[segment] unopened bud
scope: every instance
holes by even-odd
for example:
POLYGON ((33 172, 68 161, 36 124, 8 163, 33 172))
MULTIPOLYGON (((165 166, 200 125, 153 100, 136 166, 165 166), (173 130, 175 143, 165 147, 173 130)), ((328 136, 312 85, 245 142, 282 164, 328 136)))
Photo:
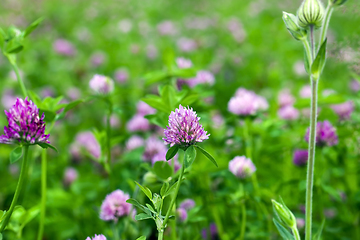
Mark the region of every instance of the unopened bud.
POLYGON ((313 26, 317 28, 321 27, 324 15, 324 10, 322 4, 318 1, 320 0, 304 0, 300 7, 298 11, 298 23, 300 27, 305 28, 310 27, 308 26, 313 26))
POLYGON ((334 6, 339 6, 345 3, 347 0, 330 0, 330 3, 334 6))
POLYGON ((272 200, 273 205, 275 212, 283 223, 287 226, 291 228, 296 228, 296 219, 292 212, 285 206, 279 203, 274 200, 272 200))
POLYGON ((9 27, 7 31, 8 37, 7 41, 8 40, 10 40, 17 37, 21 36, 21 32, 22 33, 18 28, 12 26, 10 27, 9 27))
POLYGON ((152 184, 157 182, 157 178, 155 174, 151 172, 147 172, 143 177, 144 183, 148 184, 152 184))
POLYGON ((283 12, 283 20, 286 26, 286 27, 290 33, 296 40, 300 40, 306 37, 307 35, 307 31, 304 29, 300 28, 297 22, 296 16, 290 13, 283 12))

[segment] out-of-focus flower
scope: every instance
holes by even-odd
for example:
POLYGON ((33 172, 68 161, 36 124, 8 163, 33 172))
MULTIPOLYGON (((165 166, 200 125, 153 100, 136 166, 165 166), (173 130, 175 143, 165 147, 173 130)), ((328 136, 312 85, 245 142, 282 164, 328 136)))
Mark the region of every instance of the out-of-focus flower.
POLYGON ((148 131, 150 128, 150 124, 148 120, 149 119, 144 118, 144 116, 137 114, 136 114, 128 121, 127 126, 127 130, 131 132, 142 131, 148 131))
POLYGON ((142 101, 139 101, 136 106, 137 112, 137 114, 144 116, 146 115, 150 115, 156 113, 156 109, 154 109, 154 108, 150 106, 146 103, 142 101))
POLYGON ((48 97, 52 97, 56 94, 54 94, 54 90, 52 88, 48 87, 45 87, 41 90, 40 95, 44 98, 48 97))
POLYGON ((298 230, 299 229, 300 229, 304 228, 305 224, 305 220, 302 218, 297 218, 296 221, 298 230))
MULTIPOLYGON (((154 136, 153 136, 149 138, 148 138, 145 143, 145 150, 143 156, 144 161, 153 161, 155 156, 160 153, 165 153, 165 155, 167 150, 166 146, 163 141, 154 136)), ((154 159, 157 160, 164 160, 166 159, 161 157, 163 156, 157 156, 157 158, 162 158, 160 159, 154 159)))
POLYGON ((306 75, 307 74, 305 69, 304 62, 302 61, 297 61, 293 66, 293 70, 297 75, 302 76, 306 75))
POLYGON ((195 77, 184 81, 184 83, 190 86, 191 87, 193 87, 199 84, 207 84, 211 86, 215 83, 215 79, 214 75, 210 72, 205 70, 201 70, 199 71, 198 71, 196 76, 195 77))
POLYGON ((324 216, 329 219, 330 219, 334 218, 337 214, 336 210, 334 209, 324 209, 324 216))
POLYGON ((244 156, 236 156, 234 159, 229 162, 229 171, 233 173, 236 177, 241 178, 246 178, 252 175, 256 170, 256 168, 252 161, 244 156))
POLYGON ((146 55, 149 59, 153 60, 151 59, 154 59, 158 57, 158 50, 155 45, 151 44, 148 44, 146 47, 146 55))
POLYGON ((112 220, 116 221, 121 217, 129 214, 132 208, 131 204, 127 203, 126 201, 130 198, 129 194, 127 194, 120 190, 116 190, 111 193, 107 195, 101 206, 100 217, 103 220, 107 221, 112 220))
POLYGON ((278 115, 281 119, 288 120, 295 120, 299 118, 299 111, 291 105, 290 105, 282 107, 278 111, 278 115))
MULTIPOLYGON (((113 113, 110 117, 110 126, 113 128, 118 128, 120 125, 120 120, 118 116, 114 114, 113 113)), ((104 122, 105 124, 107 119, 105 116, 104 118, 104 122)))
POLYGON ((124 33, 129 33, 132 29, 133 25, 131 20, 129 19, 123 19, 119 21, 118 26, 119 30, 124 33))
POLYGON ((126 145, 126 150, 130 151, 134 149, 138 148, 142 146, 144 146, 144 139, 137 135, 134 135, 132 136, 127 140, 126 145))
POLYGON ((215 240, 217 236, 218 233, 217 228, 215 223, 211 223, 208 230, 207 228, 202 229, 202 238, 205 240, 215 240), (207 234, 210 232, 210 235, 207 234))
POLYGON ((71 185, 78 177, 78 173, 76 169, 72 167, 67 167, 69 168, 66 168, 64 173, 63 180, 64 184, 67 186, 71 185))
POLYGON ((187 219, 188 215, 186 210, 182 208, 178 208, 177 211, 177 213, 181 221, 183 222, 187 219))
POLYGON ((308 160, 308 150, 304 149, 298 149, 294 151, 293 158, 293 163, 298 166, 301 166, 306 165, 306 164, 308 160))
POLYGON ((97 67, 98 67, 104 64, 105 60, 106 60, 106 56, 104 52, 100 51, 98 51, 91 55, 90 60, 90 61, 92 65, 92 66, 97 67))
POLYGON ((99 158, 101 154, 101 149, 99 144, 92 132, 88 131, 83 132, 79 133, 76 136, 75 141, 70 147, 72 153, 75 153, 75 158, 80 157, 76 154, 79 154, 81 148, 85 148, 94 158, 99 158))
POLYGON ((311 96, 311 87, 310 85, 306 85, 301 88, 299 94, 300 92, 300 97, 303 98, 310 98, 311 96))
POLYGON ((322 92, 322 96, 325 97, 331 96, 332 95, 336 93, 336 91, 332 89, 324 89, 322 92))
MULTIPOLYGON (((338 142, 338 137, 336 133, 336 129, 333 127, 329 121, 326 120, 322 122, 319 121, 317 124, 316 129, 316 144, 320 146, 325 146, 323 145, 331 146, 336 145, 338 142)), ((308 142, 309 142, 309 138, 310 130, 309 127, 305 136, 305 140, 308 142)))
POLYGON ((180 51, 185 52, 191 52, 197 49, 198 46, 195 40, 183 37, 179 39, 178 38, 177 45, 180 51))
POLYGON ((278 97, 278 102, 281 107, 287 106, 289 105, 293 105, 295 101, 295 97, 291 94, 289 89, 283 89, 283 90, 279 92, 278 97))
POLYGON ((157 29, 160 34, 163 35, 175 35, 177 32, 177 30, 173 22, 169 20, 165 20, 157 25, 157 29))
POLYGON ((213 114, 211 119, 213 124, 212 125, 213 128, 218 129, 222 127, 224 125, 225 121, 223 117, 219 112, 215 112, 215 114, 213 114))
POLYGON ((96 235, 95 233, 95 236, 91 238, 89 237, 86 238, 86 240, 107 240, 105 236, 101 234, 100 235, 96 235))
POLYGON ((176 144, 186 148, 191 145, 193 145, 197 142, 201 142, 204 140, 208 139, 209 136, 200 123, 199 124, 200 117, 197 117, 196 113, 191 107, 185 108, 181 105, 178 106, 180 107, 176 109, 175 112, 171 112, 168 123, 169 126, 164 130, 165 138, 163 138, 166 144, 170 144, 171 147, 176 144))
POLYGON ((0 143, 7 144, 26 144, 47 143, 51 143, 48 141, 50 134, 45 135, 45 124, 44 120, 45 116, 43 113, 40 119, 39 114, 39 110, 35 104, 30 100, 25 99, 17 98, 16 103, 10 108, 8 113, 5 109, 5 114, 7 118, 8 122, 8 126, 4 128, 4 135, 0 135, 0 143))
POLYGON ((227 27, 228 29, 231 33, 234 39, 239 43, 243 42, 244 41, 246 37, 246 33, 240 20, 234 17, 232 18, 231 18, 227 24, 227 27))
POLYGON ((350 83, 349 85, 350 89, 354 92, 358 92, 360 89, 360 82, 357 80, 353 79, 350 83))
POLYGON ((186 199, 180 204, 180 208, 182 208, 186 210, 189 210, 195 207, 195 201, 192 199, 186 199))
POLYGON ((72 100, 75 100, 80 98, 81 94, 80 90, 78 88, 74 87, 70 87, 66 92, 68 97, 72 100))
POLYGON ((1 100, 1 101, 3 105, 6 109, 11 108, 16 101, 18 97, 14 95, 13 90, 5 90, 2 95, 1 100))
POLYGON ((114 78, 117 82, 121 83, 125 83, 129 78, 129 74, 127 70, 123 68, 119 68, 121 69, 117 69, 114 74, 114 78))
POLYGON ((68 41, 64 39, 57 39, 53 44, 53 48, 55 51, 57 53, 61 55, 67 56, 71 56, 75 55, 75 49, 72 44, 68 41))
POLYGON ((94 77, 90 80, 89 84, 90 88, 96 93, 99 94, 108 94, 113 92, 114 88, 114 83, 112 79, 108 77, 101 75, 96 74, 96 75, 92 76, 94 77))
POLYGON ((257 112, 261 110, 265 110, 268 108, 268 104, 265 98, 262 97, 257 95, 253 92, 247 90, 243 88, 239 88, 236 92, 234 97, 231 98, 228 104, 228 110, 233 113, 235 114, 244 116, 249 115, 253 115, 257 113, 257 112))
POLYGON ((339 104, 332 105, 331 107, 339 117, 341 121, 342 120, 345 120, 350 119, 352 113, 354 109, 354 104, 352 101, 349 101, 339 104))
POLYGON ((182 57, 178 57, 176 60, 176 61, 178 68, 183 69, 189 68, 193 66, 192 61, 188 59, 182 57))

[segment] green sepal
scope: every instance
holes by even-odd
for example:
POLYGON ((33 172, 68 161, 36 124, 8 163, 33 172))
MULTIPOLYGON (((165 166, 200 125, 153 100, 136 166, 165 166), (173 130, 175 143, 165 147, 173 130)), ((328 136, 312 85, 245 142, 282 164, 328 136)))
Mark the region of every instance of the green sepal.
POLYGON ((204 149, 199 146, 195 145, 195 147, 197 147, 203 155, 207 157, 217 168, 218 166, 218 165, 216 161, 213 156, 204 149))
POLYGON ((43 148, 48 149, 46 148, 50 148, 57 152, 59 151, 53 146, 47 143, 39 142, 41 143, 38 143, 36 144, 43 148))
POLYGON ((273 219, 273 220, 281 236, 284 240, 295 240, 294 236, 290 233, 288 229, 287 229, 280 223, 274 218, 273 219))
POLYGON ((141 214, 138 214, 135 216, 135 220, 139 221, 142 220, 150 219, 153 217, 145 213, 139 213, 141 214))
POLYGON ((177 144, 173 146, 169 148, 169 149, 166 154, 166 159, 167 161, 173 158, 177 153, 179 149, 179 144, 178 146, 177 144))
POLYGON ((322 44, 320 48, 313 63, 312 62, 311 71, 312 76, 316 79, 318 79, 325 65, 326 57, 326 53, 327 37, 322 44))
POLYGON ((192 145, 186 149, 184 158, 184 162, 185 168, 186 168, 190 167, 193 163, 196 157, 196 151, 193 145, 192 145))
POLYGON ((150 189, 144 186, 143 186, 137 182, 135 180, 135 182, 146 196, 151 200, 152 200, 152 193, 150 189))
POLYGON ((6 44, 5 51, 7 54, 11 54, 20 52, 23 48, 23 45, 21 39, 15 38, 12 39, 6 44))
POLYGON ((18 147, 17 147, 11 151, 10 156, 10 163, 13 163, 17 161, 21 158, 22 154, 22 147, 20 146, 18 147))

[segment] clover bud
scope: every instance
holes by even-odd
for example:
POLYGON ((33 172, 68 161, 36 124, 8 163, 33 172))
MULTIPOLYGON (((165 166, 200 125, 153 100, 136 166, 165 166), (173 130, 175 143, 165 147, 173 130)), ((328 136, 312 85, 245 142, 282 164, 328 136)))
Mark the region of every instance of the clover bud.
POLYGON ((151 172, 147 172, 143 177, 143 179, 144 183, 148 184, 152 184, 157 182, 157 178, 155 174, 151 172))
POLYGON ((330 4, 334 6, 339 6, 345 3, 347 0, 330 0, 330 4))
POLYGON ((283 223, 290 228, 296 228, 296 219, 292 212, 284 205, 279 203, 274 200, 272 200, 273 206, 275 212, 282 222, 283 223))
POLYGON ((296 16, 293 15, 293 14, 285 12, 283 12, 283 17, 282 17, 287 29, 290 33, 296 40, 300 40, 307 37, 307 31, 304 29, 300 28, 297 22, 296 16))
POLYGON ((321 27, 324 16, 324 9, 322 5, 319 1, 320 0, 304 0, 300 7, 298 11, 298 25, 302 28, 306 28, 310 26, 315 26, 313 27, 317 28, 321 27))

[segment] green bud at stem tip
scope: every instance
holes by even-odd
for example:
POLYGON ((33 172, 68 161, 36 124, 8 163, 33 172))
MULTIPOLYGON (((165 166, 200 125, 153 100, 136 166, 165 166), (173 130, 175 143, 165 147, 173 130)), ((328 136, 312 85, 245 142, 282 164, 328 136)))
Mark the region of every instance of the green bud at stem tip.
POLYGON ((272 199, 273 206, 276 213, 282 222, 284 224, 290 228, 296 228, 296 219, 292 212, 285 206, 279 203, 272 199))
POLYGON ((311 26, 312 25, 316 28, 318 28, 322 26, 322 22, 324 17, 324 9, 320 1, 318 0, 304 0, 298 10, 298 25, 302 28, 307 28, 311 26))
POLYGON ((285 12, 283 12, 283 20, 287 28, 290 33, 296 40, 300 40, 306 38, 307 34, 307 31, 304 29, 300 28, 297 22, 296 16, 293 15, 293 14, 285 12))

